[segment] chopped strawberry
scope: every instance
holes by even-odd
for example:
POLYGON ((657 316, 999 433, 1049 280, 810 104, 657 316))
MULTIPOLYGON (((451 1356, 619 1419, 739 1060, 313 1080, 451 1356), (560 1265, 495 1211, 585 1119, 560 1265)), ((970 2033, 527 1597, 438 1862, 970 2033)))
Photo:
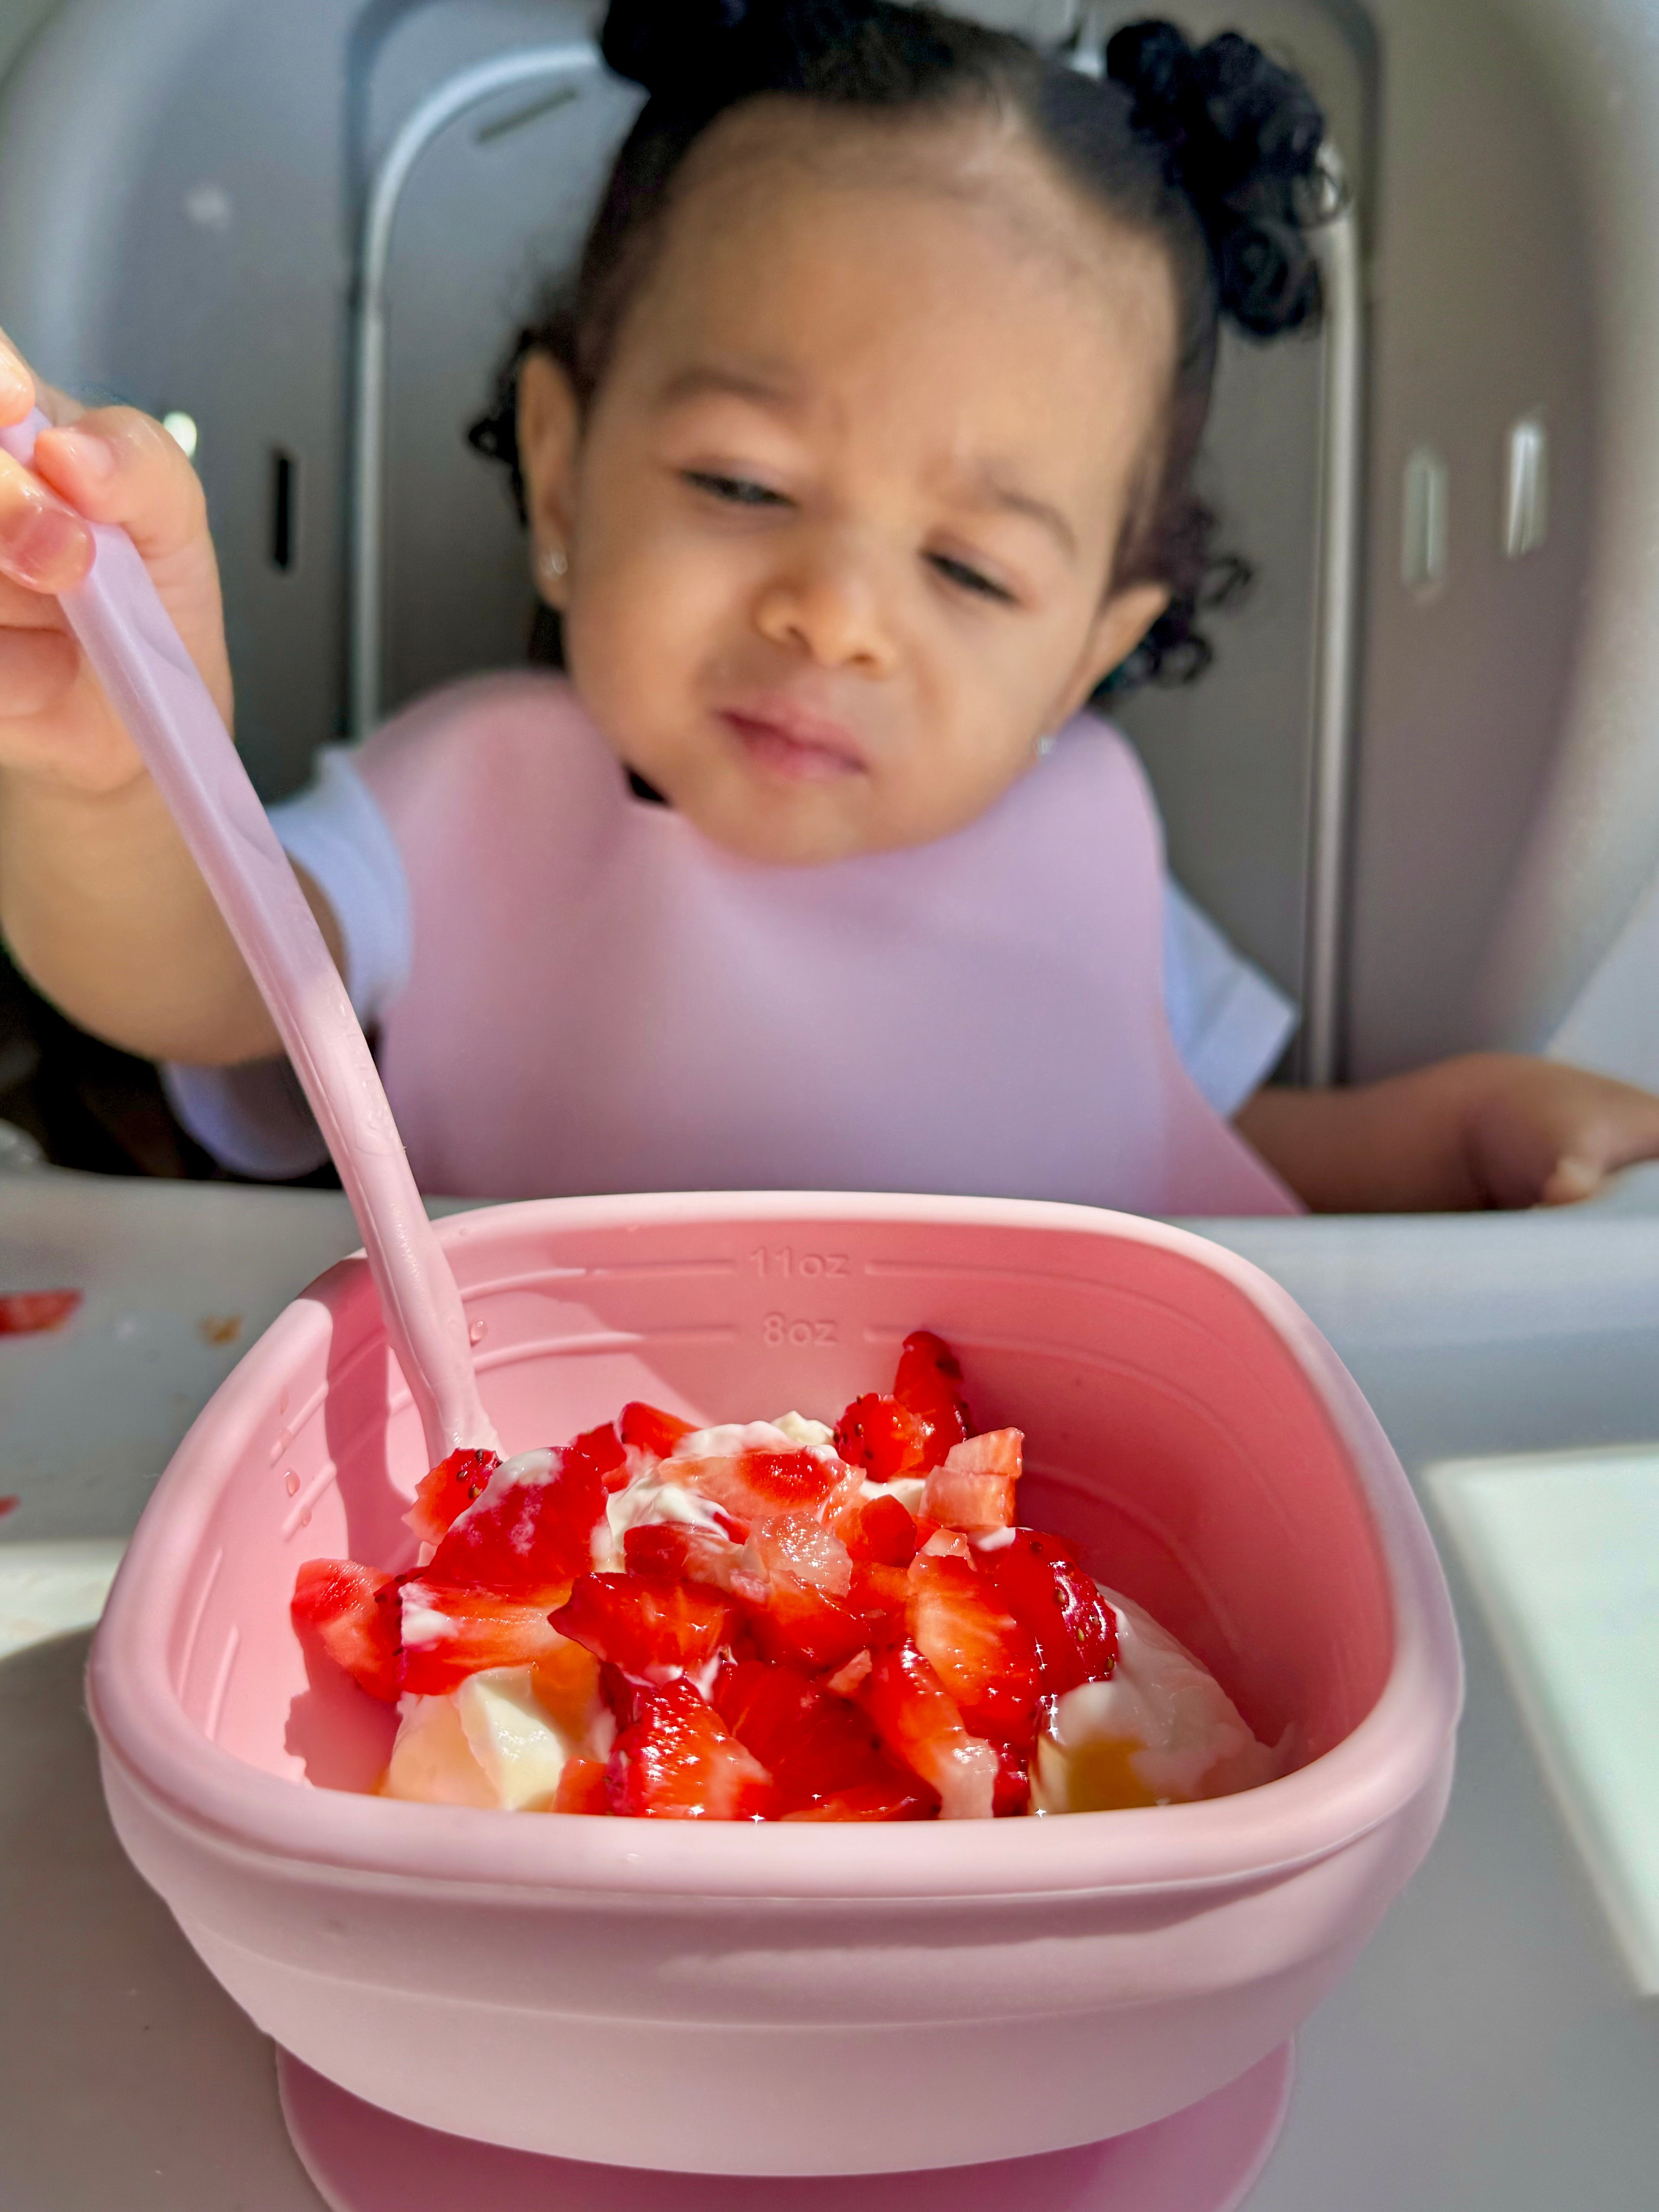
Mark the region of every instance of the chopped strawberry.
POLYGON ((834 1431, 835 1448, 842 1459, 878 1482, 925 1468, 929 1430, 919 1417, 895 1397, 867 1393, 848 1404, 834 1431))
POLYGON ((555 1813, 609 1815, 611 1810, 607 1790, 607 1768, 605 1762, 579 1755, 568 1757, 561 1772, 550 1809, 555 1813))
POLYGON ((693 1432, 693 1424, 641 1401, 631 1401, 623 1407, 617 1425, 621 1443, 660 1459, 669 1456, 679 1437, 693 1432))
POLYGON ((849 1472, 829 1455, 802 1449, 788 1451, 747 1451, 734 1456, 677 1459, 673 1470, 676 1480, 708 1498, 747 1528, 783 1513, 825 1507, 840 1487, 850 1481, 849 1472))
POLYGON ((926 1434, 918 1463, 924 1469, 941 1463, 951 1448, 971 1434, 971 1420, 960 1391, 963 1373, 955 1355, 939 1337, 929 1331, 916 1331, 904 1339, 892 1394, 920 1422, 926 1434))
POLYGON ((1003 1741, 992 1745, 998 1757, 998 1772, 994 1791, 993 1814, 999 1818, 1023 1815, 1029 1810, 1031 1790, 1029 1751, 1003 1741))
POLYGON ((744 1545, 707 1529, 677 1522, 646 1522, 625 1530, 623 1540, 625 1565, 632 1572, 704 1584, 751 1602, 764 1603, 767 1591, 766 1577, 744 1545))
POLYGON ((854 1785, 775 1816, 789 1821, 803 1822, 913 1820, 937 1817, 939 1803, 939 1793, 913 1774, 889 1760, 884 1778, 854 1785))
POLYGON ((766 1604, 750 1609, 747 1622, 756 1647, 762 1656, 812 1674, 837 1668, 872 1642, 870 1623, 848 1601, 834 1598, 786 1573, 771 1577, 766 1604))
POLYGON ((928 1519, 963 1530, 982 1531, 1015 1525, 1015 1496, 1022 1466, 1023 1434, 1017 1429, 1004 1429, 982 1434, 953 1446, 941 1464, 928 1473, 921 1510, 928 1519))
POLYGON ((726 1639, 732 1616, 732 1604, 705 1587, 634 1572, 588 1574, 576 1583, 568 1602, 551 1616, 552 1626, 560 1632, 635 1678, 659 1683, 681 1671, 705 1665, 726 1639))
POLYGON ((1029 1632, 1001 1601, 994 1587, 966 1559, 922 1554, 909 1567, 908 1623, 911 1639, 933 1668, 958 1708, 969 1731, 977 1735, 1028 1745, 1033 1739, 1039 1685, 1036 1649, 1029 1632))
POLYGON ((590 1651, 569 1639, 557 1638, 532 1664, 532 1686, 538 1701, 568 1741, 581 1740, 602 1709, 599 1685, 599 1663, 590 1651))
POLYGON ((918 1549, 917 1522, 896 1498, 888 1495, 873 1499, 855 1501, 837 1517, 836 1530, 854 1561, 873 1562, 900 1568, 907 1567, 918 1549))
POLYGON ((0 1336, 47 1333, 63 1327, 83 1304, 83 1294, 76 1289, 60 1289, 0 1294, 0 1336))
POLYGON ((297 1629, 313 1637, 325 1653, 373 1697, 395 1704, 402 1688, 398 1592, 401 1577, 380 1574, 351 1560, 312 1559, 300 1566, 289 1611, 297 1629))
POLYGON ((778 1515, 758 1524, 752 1540, 755 1555, 769 1577, 786 1573, 829 1595, 845 1598, 852 1587, 853 1564, 847 1545, 811 1512, 793 1511, 778 1515))
POLYGON ((1115 1615, 1066 1539, 1021 1528, 1009 1543, 980 1554, 980 1567, 1009 1610, 1018 1617, 1033 1639, 1038 1656, 1041 1687, 1045 1695, 1059 1695, 1087 1681, 1109 1679, 1115 1664, 1117 1644, 1115 1615))
POLYGON ((432 1582, 430 1568, 402 1581, 400 1594, 404 1689, 420 1694, 443 1694, 482 1669, 532 1663, 557 1644, 557 1634, 550 1627, 544 1607, 480 1589, 459 1588, 432 1582))
MULTIPOLYGON (((787 1668, 757 1661, 725 1666, 715 1685, 712 1701, 734 1734, 773 1775, 780 1808, 789 1812, 849 1793, 872 1792, 872 1802, 906 1802, 917 1797, 916 1781, 885 1754, 867 1717, 854 1705, 787 1668)), ((843 1817, 888 1818, 920 1817, 917 1813, 868 1811, 843 1817)))
POLYGON ((785 1570, 769 1575, 765 1604, 748 1608, 749 1628, 762 1656, 814 1674, 838 1669, 863 1649, 891 1644, 903 1634, 908 1589, 904 1571, 860 1562, 852 1566, 849 1589, 844 1597, 816 1588, 785 1570))
POLYGON ((888 1751, 939 1794, 942 1818, 991 1817, 1000 1763, 994 1748, 969 1735, 961 1715, 931 1664, 912 1644, 903 1644, 878 1655, 859 1698, 888 1751))
POLYGON ((605 1423, 578 1436, 565 1449, 566 1466, 590 1468, 598 1475, 606 1493, 625 1487, 628 1480, 627 1453, 614 1425, 605 1423))
POLYGON ((611 1754, 606 1779, 607 1796, 613 1814, 637 1817, 759 1820, 772 1811, 774 1794, 769 1775, 689 1682, 681 1680, 639 1693, 637 1717, 621 1733, 611 1754))
POLYGON ((458 1516, 481 1495, 501 1462, 498 1455, 491 1450, 457 1449, 421 1480, 406 1521, 420 1540, 436 1546, 458 1516))
POLYGON ((592 1457, 556 1450, 525 1455, 498 1468, 484 1493, 453 1522, 424 1572, 432 1582, 483 1588, 504 1595, 541 1600, 544 1608, 562 1601, 574 1579, 592 1568, 592 1534, 605 1512, 604 1481, 592 1457))

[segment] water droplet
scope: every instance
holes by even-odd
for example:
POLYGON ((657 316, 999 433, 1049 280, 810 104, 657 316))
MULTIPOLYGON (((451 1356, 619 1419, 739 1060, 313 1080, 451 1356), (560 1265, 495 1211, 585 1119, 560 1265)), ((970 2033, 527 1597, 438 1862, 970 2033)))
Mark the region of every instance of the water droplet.
POLYGON ((292 1434, 286 1427, 280 1431, 271 1448, 270 1458, 271 1465, 275 1466, 289 1450, 294 1441, 292 1434))
POLYGON ((472 1321, 469 1329, 469 1341, 475 1346, 482 1341, 487 1332, 488 1323, 480 1317, 472 1321))
POLYGON ((284 1488, 289 1497, 295 1496, 300 1487, 300 1479, 295 1472, 290 1468, 284 1475, 284 1488))
POLYGON ((299 1525, 301 1528, 310 1526, 312 1517, 312 1510, 307 1507, 301 1514, 299 1517, 299 1525))

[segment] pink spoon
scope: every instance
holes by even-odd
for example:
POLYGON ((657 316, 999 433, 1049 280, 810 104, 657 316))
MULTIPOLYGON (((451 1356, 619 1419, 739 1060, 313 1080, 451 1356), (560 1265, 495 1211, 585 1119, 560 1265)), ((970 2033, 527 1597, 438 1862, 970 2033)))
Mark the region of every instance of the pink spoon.
MULTIPOLYGON (((479 1397, 462 1300, 423 1207, 369 1048, 319 927, 215 705, 125 530, 92 524, 95 557, 86 580, 61 600, 68 622, 148 767, 253 975, 313 1110, 354 1211, 395 1352, 422 1419, 428 1460, 434 1464, 457 1447, 495 1447, 496 1437, 479 1397)), ((22 424, 0 428, 0 447, 27 466, 48 418, 37 410, 22 424)))

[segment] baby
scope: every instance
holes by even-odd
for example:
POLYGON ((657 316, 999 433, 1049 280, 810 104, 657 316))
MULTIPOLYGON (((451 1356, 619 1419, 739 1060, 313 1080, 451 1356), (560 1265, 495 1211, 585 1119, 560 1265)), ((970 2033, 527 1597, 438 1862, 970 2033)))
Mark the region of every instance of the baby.
MULTIPOLYGON (((1317 313, 1317 273, 1304 236, 1323 125, 1304 86, 1235 35, 1195 50, 1168 24, 1119 32, 1095 81, 1001 33, 878 0, 616 0, 603 32, 607 62, 650 95, 617 161, 574 280, 517 348, 476 441, 507 465, 530 529, 542 669, 466 684, 420 702, 358 749, 327 754, 317 791, 280 815, 285 842, 362 1013, 378 1025, 386 1084, 423 1188, 482 1197, 622 1188, 884 1188, 1054 1197, 1163 1212, 1518 1206, 1583 1197, 1612 1169, 1659 1152, 1659 1098, 1561 1066, 1480 1054, 1352 1091, 1261 1088, 1279 1030, 1234 1097, 1205 1096, 1171 1031, 1164 959, 1172 910, 1154 811, 1133 755, 1090 706, 1192 648, 1211 529, 1190 489, 1223 318, 1268 338, 1317 313)), ((159 426, 127 409, 80 413, 0 351, 0 421, 48 407, 33 477, 0 459, 0 923, 21 966, 84 1027, 174 1067, 176 1093, 218 1115, 233 1162, 273 1115, 271 1024, 149 780, 67 631, 57 598, 86 573, 90 519, 127 526, 228 720, 233 702, 213 552, 197 478, 159 426)))

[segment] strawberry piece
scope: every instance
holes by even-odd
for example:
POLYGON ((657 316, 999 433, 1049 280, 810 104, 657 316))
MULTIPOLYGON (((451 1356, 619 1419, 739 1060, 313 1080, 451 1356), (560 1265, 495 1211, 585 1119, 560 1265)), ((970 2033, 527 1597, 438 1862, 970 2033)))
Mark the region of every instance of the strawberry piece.
POLYGON ((607 1767, 605 1763, 574 1753, 565 1760, 550 1808, 554 1813, 609 1815, 611 1810, 607 1790, 607 1767))
POLYGON ((783 1574, 833 1597, 845 1597, 852 1588, 853 1564, 848 1548, 837 1534, 809 1512, 793 1511, 775 1516, 758 1525, 752 1540, 755 1555, 769 1578, 783 1574))
POLYGON ((726 1641, 733 1614, 730 1602, 702 1586, 631 1572, 589 1574, 576 1583, 566 1604, 551 1616, 551 1625, 560 1632, 629 1675, 648 1681, 664 1682, 680 1671, 704 1665, 726 1641))
POLYGON ((480 1497, 501 1462, 498 1455, 489 1450, 457 1449, 422 1478, 405 1520, 421 1541, 437 1546, 457 1517, 480 1497))
POLYGON ((751 1451, 732 1456, 678 1459, 673 1465, 674 1479, 708 1498, 747 1528, 784 1513, 823 1508, 840 1486, 849 1480, 849 1472, 830 1456, 803 1449, 789 1451, 751 1451))
POLYGON ((629 1479, 626 1449, 614 1426, 607 1422, 580 1435, 565 1449, 566 1466, 588 1468, 599 1477, 603 1487, 608 1494, 626 1486, 629 1479))
POLYGON ((1008 1743, 994 1744, 999 1764, 993 1799, 993 1816, 1000 1818, 1023 1815, 1029 1811, 1031 1790, 1029 1751, 1008 1743))
POLYGON ((473 1674, 487 1668, 531 1664, 555 1648, 558 1641, 542 1606, 479 1589, 441 1585, 430 1580, 430 1568, 400 1582, 404 1689, 422 1695, 445 1694, 473 1674))
POLYGON ((890 1495, 859 1501, 846 1508, 836 1522, 836 1531, 854 1562, 872 1562, 899 1568, 907 1567, 920 1547, 916 1521, 897 1498, 890 1495))
POLYGON ((911 1640, 933 1667, 973 1735, 1028 1745, 1035 1739, 1039 1674, 1036 1650, 1031 1636, 970 1562, 953 1557, 922 1554, 910 1566, 908 1621, 911 1640))
POLYGON ((787 1820, 799 1822, 913 1820, 937 1817, 939 1803, 938 1792, 890 1760, 886 1775, 879 1780, 860 1784, 790 1810, 778 1816, 787 1820))
POLYGON ((1109 1679, 1115 1665, 1117 1645, 1115 1614, 1082 1565, 1074 1547, 1061 1537, 1021 1528, 1009 1544, 980 1554, 980 1569, 1033 1638, 1038 1658, 1041 1691, 1046 1695, 1058 1695, 1089 1681, 1109 1679))
POLYGON ((931 1664, 912 1644, 903 1644, 878 1655, 859 1696, 887 1750, 939 1793, 942 1818, 991 1817, 1000 1763, 995 1749, 968 1735, 960 1713, 931 1664))
POLYGON ((637 1717, 620 1735, 611 1753, 606 1778, 607 1796, 613 1814, 635 1817, 757 1820, 769 1817, 775 1799, 771 1779, 762 1764, 731 1734, 719 1716, 687 1680, 681 1680, 638 1693, 637 1717))
MULTIPOLYGON (((902 1802, 916 1796, 916 1779, 896 1766, 882 1749, 868 1718, 853 1704, 787 1668, 763 1662, 744 1661, 723 1668, 714 1686, 713 1704, 734 1734, 772 1774, 780 1811, 793 1811, 848 1793, 871 1792, 872 1802, 902 1802)), ((914 1814, 869 1812, 861 1818, 918 1817, 914 1814)))
POLYGON ((371 1696, 395 1704, 402 1689, 398 1592, 401 1577, 380 1574, 351 1560, 313 1559, 300 1565, 289 1612, 298 1631, 310 1637, 371 1696))
POLYGON ((599 1686, 599 1666, 593 1656, 581 1646, 568 1639, 560 1638, 532 1663, 532 1685, 536 1698, 568 1741, 581 1741, 602 1710, 599 1686))
POLYGON ((625 1565, 631 1572, 704 1584, 757 1603, 765 1602, 767 1581, 743 1546, 708 1530, 678 1522, 645 1522, 625 1530, 623 1540, 625 1565))
POLYGON ((64 1327, 84 1302, 82 1291, 68 1288, 0 1294, 0 1336, 46 1333, 64 1327))
POLYGON ((921 1515, 941 1524, 964 1530, 982 1531, 1015 1525, 1015 1495, 1022 1468, 1023 1433, 1012 1428, 988 1432, 954 1445, 940 1465, 929 1471, 921 1501, 921 1515))
POLYGON ((872 1641, 870 1625, 849 1601, 828 1595, 787 1573, 771 1577, 766 1604, 749 1611, 748 1624, 756 1648, 763 1657, 811 1674, 831 1670, 843 1665, 872 1641))
POLYGON ((423 1573, 433 1583, 477 1587, 527 1601, 539 1598, 543 1610, 563 1601, 574 1580, 592 1568, 592 1534, 605 1511, 605 1485, 592 1457, 556 1450, 527 1455, 499 1467, 482 1496, 453 1522, 423 1573))
POLYGON ((929 1431, 921 1419, 895 1397, 867 1393, 848 1404, 833 1435, 836 1450, 842 1460, 878 1482, 925 1468, 929 1431))
POLYGON ((903 1571, 866 1563, 853 1565, 849 1591, 843 1598, 814 1587, 786 1571, 770 1574, 765 1606, 748 1610, 749 1627, 757 1650, 764 1657, 815 1674, 840 1668, 865 1648, 890 1644, 903 1634, 908 1588, 903 1571))
POLYGON ((952 1446, 970 1436, 973 1425, 960 1390, 962 1370, 955 1356, 939 1337, 929 1331, 916 1331, 904 1339, 892 1395, 921 1423, 925 1433, 918 1466, 926 1469, 941 1463, 952 1446))
POLYGON ((679 1437, 693 1432, 693 1424, 641 1401, 631 1401, 623 1407, 617 1425, 622 1443, 661 1459, 669 1456, 679 1437))

